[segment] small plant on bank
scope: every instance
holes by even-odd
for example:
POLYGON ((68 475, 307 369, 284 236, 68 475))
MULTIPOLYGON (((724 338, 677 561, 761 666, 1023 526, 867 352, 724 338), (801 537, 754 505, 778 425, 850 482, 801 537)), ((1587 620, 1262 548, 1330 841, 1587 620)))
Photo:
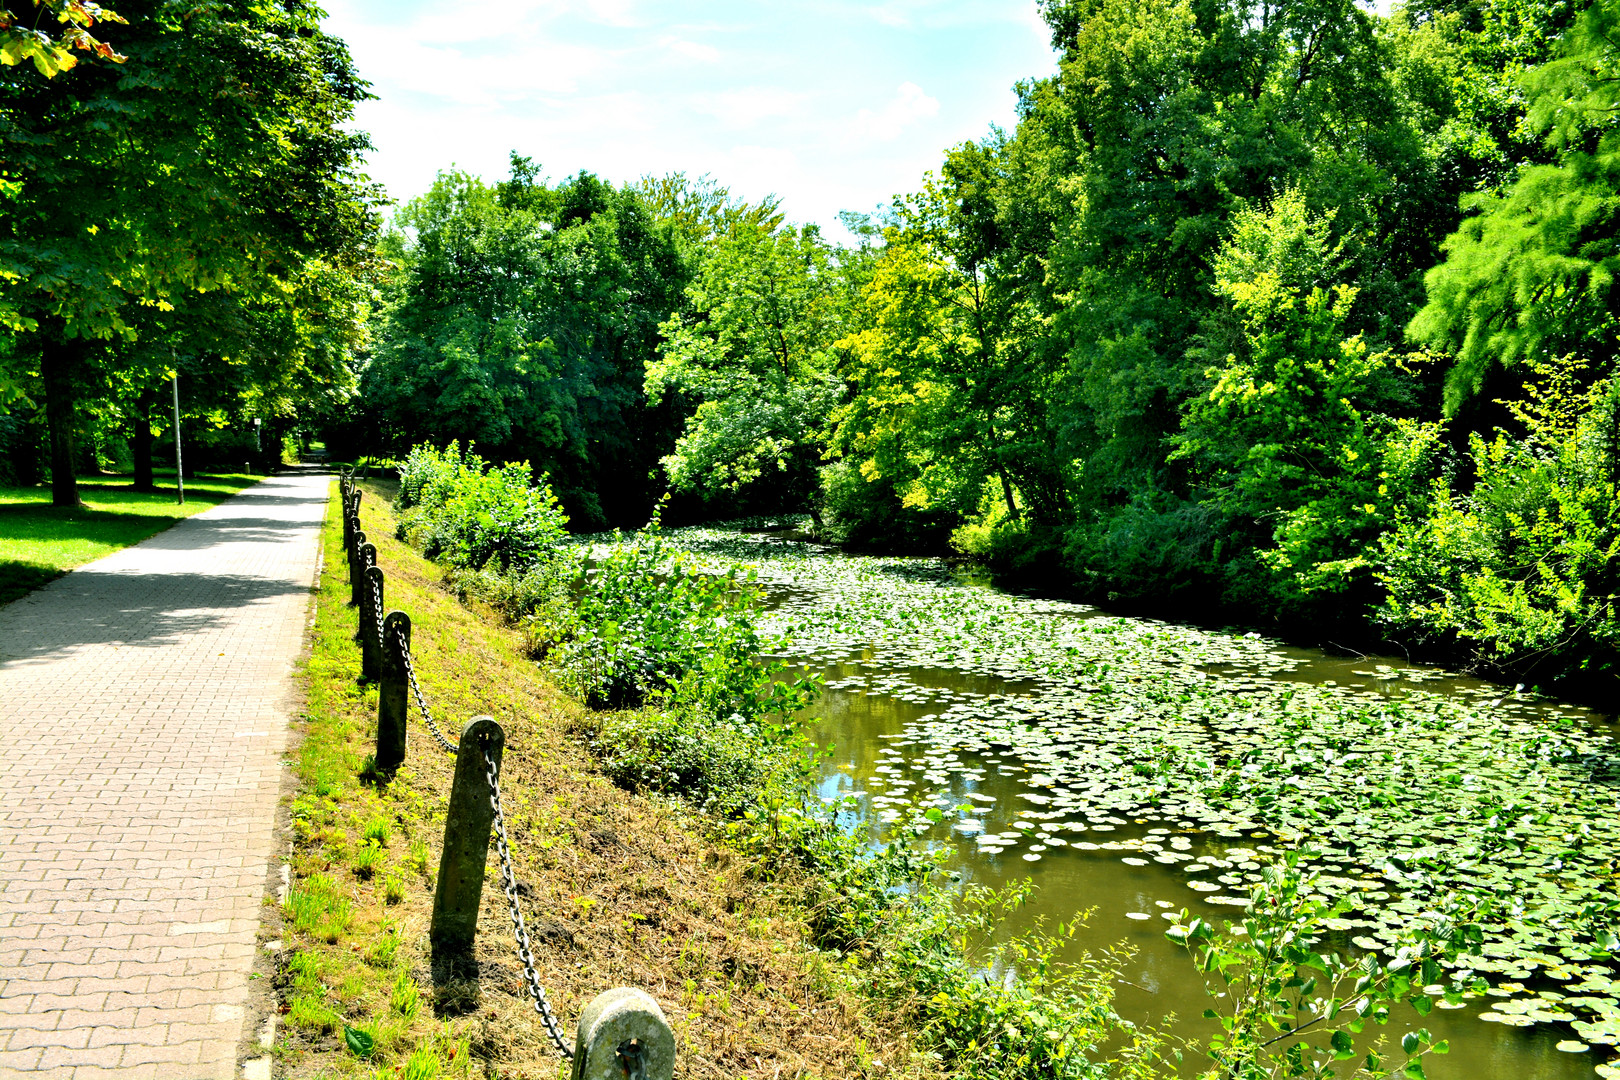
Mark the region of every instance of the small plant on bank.
POLYGON ((387 847, 390 836, 390 827, 387 819, 379 815, 374 815, 367 820, 362 831, 362 839, 381 847, 387 847))
POLYGON ((378 866, 383 862, 383 850, 375 841, 368 841, 357 852, 354 865, 354 870, 357 876, 364 880, 370 880, 374 875, 378 866))
POLYGON ((288 891, 286 905, 295 929, 334 943, 351 924, 353 919, 352 903, 339 892, 331 878, 323 874, 313 874, 288 891))
POLYGON ((389 1003, 393 1011, 408 1021, 417 1015, 420 1004, 420 991, 416 982, 406 972, 401 972, 394 982, 389 1003))
POLYGON ((424 839, 418 837, 411 840, 409 863, 419 874, 425 876, 429 873, 429 862, 430 854, 428 846, 424 839))
POLYGON ((403 876, 398 870, 389 872, 385 879, 384 886, 384 897, 385 903, 391 906, 401 903, 405 896, 405 885, 403 876))
MULTIPOLYGON (((1252 890, 1248 916, 1239 927, 1228 923, 1224 932, 1184 912, 1167 936, 1187 950, 1202 973, 1219 977, 1221 992, 1209 991, 1224 1007, 1204 1012, 1222 1026, 1207 1048, 1217 1076, 1234 1080, 1271 1080, 1276 1077, 1424 1078, 1423 1057, 1447 1053, 1450 1047, 1422 1028, 1402 1034, 1399 1059, 1385 1056, 1381 1039, 1357 1039, 1373 1028, 1387 1026, 1397 1005, 1409 1004, 1420 1017, 1428 1015, 1436 1003, 1424 988, 1441 986, 1446 977, 1443 964, 1478 949, 1483 939, 1474 910, 1459 905, 1403 947, 1387 965, 1373 952, 1356 959, 1324 946, 1325 922, 1349 910, 1349 901, 1328 902, 1299 870, 1297 852, 1263 869, 1261 882, 1252 890)), ((1485 989, 1484 979, 1452 980, 1441 994, 1451 1005, 1485 989)))

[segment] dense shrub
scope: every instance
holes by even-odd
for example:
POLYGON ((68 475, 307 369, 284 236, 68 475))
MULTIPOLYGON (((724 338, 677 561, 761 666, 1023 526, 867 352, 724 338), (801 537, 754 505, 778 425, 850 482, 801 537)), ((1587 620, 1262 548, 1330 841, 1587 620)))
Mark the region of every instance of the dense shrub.
POLYGON ((1435 481, 1428 505, 1415 514, 1403 514, 1383 540, 1379 579, 1389 593, 1376 618, 1393 635, 1454 649, 1478 665, 1541 678, 1612 673, 1620 664, 1620 623, 1614 604, 1620 567, 1620 435, 1615 387, 1608 378, 1581 388, 1587 372, 1573 361, 1539 363, 1540 381, 1526 387, 1525 400, 1510 407, 1525 433, 1522 438, 1500 431, 1488 440, 1476 434, 1470 438, 1471 488, 1452 477, 1435 481))
POLYGON ((401 512, 401 529, 414 534, 426 557, 443 560, 454 567, 508 571, 528 569, 553 552, 566 533, 567 519, 546 483, 532 484, 528 463, 488 464, 469 448, 463 453, 454 441, 441 452, 424 443, 412 449, 400 467, 400 487, 397 504, 401 512))
POLYGON ((713 719, 751 721, 768 711, 785 707, 774 687, 771 668, 756 661, 762 645, 751 614, 760 596, 752 575, 733 567, 720 574, 695 563, 691 556, 667 547, 656 522, 646 530, 616 544, 591 566, 580 588, 571 635, 557 643, 552 655, 565 686, 593 707, 628 707, 654 700, 692 710, 713 719))
POLYGON ((947 508, 922 509, 905 505, 892 482, 883 478, 868 480, 854 463, 844 459, 826 466, 820 471, 821 531, 826 539, 852 550, 872 550, 937 553, 948 549, 952 527, 960 521, 960 516, 947 508))
POLYGON ((771 750, 750 725, 726 722, 699 724, 687 712, 646 708, 609 714, 591 745, 608 777, 626 790, 680 795, 695 804, 731 815, 751 803, 769 771, 771 750))

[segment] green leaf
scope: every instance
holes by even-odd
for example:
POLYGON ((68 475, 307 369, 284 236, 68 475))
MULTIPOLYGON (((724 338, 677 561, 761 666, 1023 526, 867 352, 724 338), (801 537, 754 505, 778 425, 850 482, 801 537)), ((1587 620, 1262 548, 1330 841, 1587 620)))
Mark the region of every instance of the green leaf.
POLYGON ((369 1060, 375 1049, 375 1040, 373 1036, 366 1032, 344 1024, 344 1041, 350 1052, 362 1060, 369 1060))
POLYGON ((1335 1060, 1346 1060, 1353 1057, 1355 1053, 1352 1038, 1347 1032, 1341 1030, 1333 1033, 1330 1040, 1334 1053, 1335 1060))

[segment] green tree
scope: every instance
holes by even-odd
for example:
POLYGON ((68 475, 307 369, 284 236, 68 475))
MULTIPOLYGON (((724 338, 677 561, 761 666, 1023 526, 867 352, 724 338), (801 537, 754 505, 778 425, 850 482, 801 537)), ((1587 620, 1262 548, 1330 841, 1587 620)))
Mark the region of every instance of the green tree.
POLYGON ((420 441, 473 443, 494 460, 528 460, 545 473, 577 526, 588 528, 643 523, 654 499, 651 474, 668 445, 672 418, 644 403, 643 370, 654 358, 660 325, 678 305, 688 273, 670 226, 654 221, 639 197, 584 172, 553 187, 542 183, 531 161, 514 154, 512 179, 493 187, 464 173, 442 173, 430 192, 404 206, 394 220, 403 231, 389 240, 399 262, 376 333, 373 360, 362 378, 365 397, 387 444, 401 450, 420 441))
POLYGON ((1209 388, 1187 401, 1172 458, 1190 463, 1194 483, 1223 522, 1221 549, 1212 553, 1230 599, 1256 607, 1280 602, 1287 616, 1330 615, 1349 597, 1368 602, 1377 540, 1399 506, 1410 504, 1416 475, 1438 440, 1438 425, 1392 419, 1383 413, 1401 390, 1389 352, 1372 352, 1363 336, 1344 333, 1356 295, 1354 287, 1332 285, 1345 244, 1330 241, 1330 220, 1310 213, 1300 192, 1290 191, 1275 200, 1270 210, 1248 209, 1234 215, 1231 235, 1213 262, 1214 290, 1227 304, 1208 319, 1202 352, 1212 363, 1204 372, 1209 388))
POLYGON ((1620 126, 1620 2, 1600 0, 1582 15, 1561 46, 1557 60, 1527 74, 1525 84, 1533 93, 1529 118, 1558 153, 1555 163, 1526 167, 1505 193, 1483 192, 1467 201, 1473 213, 1445 243, 1446 258, 1426 275, 1428 301, 1408 328, 1414 338, 1456 357, 1446 383, 1445 406, 1453 412, 1483 389, 1492 370, 1574 353, 1592 362, 1594 371, 1604 371, 1614 361, 1618 333, 1616 275, 1620 270, 1620 126))
POLYGON ((54 500, 75 503, 73 431, 76 384, 98 381, 91 368, 110 355, 89 342, 137 337, 139 308, 174 309, 193 294, 217 290, 246 298, 293 291, 311 261, 325 260, 343 268, 365 248, 374 228, 372 193, 355 172, 367 137, 344 128, 365 92, 341 43, 319 31, 319 9, 303 1, 265 7, 233 2, 194 10, 152 0, 124 6, 128 24, 105 27, 106 42, 128 58, 120 65, 82 64, 49 78, 36 67, 10 67, 0 85, 0 137, 8 147, 10 196, 0 226, 0 300, 12 324, 30 333, 24 349, 36 350, 51 434, 54 500))
POLYGON ((828 414, 844 393, 833 343, 842 337, 849 299, 835 254, 813 226, 772 228, 741 219, 713 240, 686 292, 687 308, 660 327, 665 338, 644 376, 648 400, 657 403, 674 394, 691 409, 678 443, 662 461, 673 488, 711 494, 738 491, 774 481, 786 488, 788 500, 803 503, 815 490, 828 414))

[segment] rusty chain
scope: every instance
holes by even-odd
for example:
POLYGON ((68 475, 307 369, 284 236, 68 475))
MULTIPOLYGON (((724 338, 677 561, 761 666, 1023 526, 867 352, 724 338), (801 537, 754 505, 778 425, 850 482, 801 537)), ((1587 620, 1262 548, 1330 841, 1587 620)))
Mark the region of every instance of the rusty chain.
POLYGON ((573 1055, 563 1038, 560 1025, 553 1014, 535 968, 529 939, 519 905, 516 878, 513 870, 504 821, 496 764, 486 741, 482 749, 490 792, 503 886, 509 903, 512 925, 530 996, 553 1044, 563 1057, 571 1059, 573 1055))
POLYGON ((372 596, 376 630, 376 637, 379 653, 384 646, 385 641, 384 622, 384 616, 381 591, 376 589, 368 589, 372 596))

